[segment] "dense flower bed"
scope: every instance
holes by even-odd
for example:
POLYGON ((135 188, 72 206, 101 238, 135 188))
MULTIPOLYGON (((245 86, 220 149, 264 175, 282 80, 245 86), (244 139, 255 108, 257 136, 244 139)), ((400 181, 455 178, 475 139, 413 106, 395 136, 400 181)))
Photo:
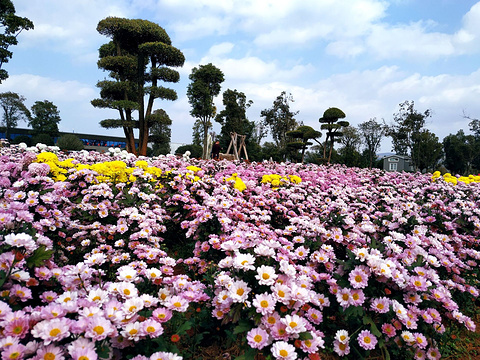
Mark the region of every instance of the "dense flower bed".
POLYGON ((224 346, 233 343, 244 350, 240 358, 253 359, 260 352, 268 359, 316 359, 327 353, 364 358, 372 352, 395 358, 438 359, 450 327, 459 325, 473 332, 476 328, 467 311, 478 304, 480 207, 479 186, 475 181, 446 181, 430 175, 385 172, 333 166, 265 163, 252 164, 193 160, 173 157, 137 158, 122 152, 57 154, 46 149, 1 148, 0 163, 0 346, 2 359, 107 359, 111 358, 158 359, 198 358, 198 348, 216 342, 224 346))

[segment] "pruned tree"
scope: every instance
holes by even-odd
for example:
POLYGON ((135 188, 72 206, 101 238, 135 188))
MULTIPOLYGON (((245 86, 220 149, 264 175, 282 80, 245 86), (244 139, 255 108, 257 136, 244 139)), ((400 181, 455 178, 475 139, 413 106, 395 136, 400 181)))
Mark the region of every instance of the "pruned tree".
POLYGON ((371 118, 371 119, 362 123, 358 127, 359 131, 362 141, 365 146, 366 153, 368 154, 369 163, 368 167, 371 168, 373 167, 375 157, 377 152, 380 147, 382 139, 386 136, 388 129, 383 123, 378 123, 375 118, 371 118))
POLYGON ((190 113, 196 120, 195 128, 203 134, 203 149, 202 158, 208 159, 208 132, 212 125, 211 120, 216 116, 216 108, 214 103, 214 99, 220 92, 222 84, 224 80, 224 76, 223 72, 212 64, 210 63, 206 65, 201 65, 197 68, 193 68, 189 78, 191 81, 187 88, 187 96, 192 107, 190 113))
POLYGON ((288 141, 289 143, 287 132, 291 131, 297 128, 299 125, 294 117, 300 112, 296 111, 294 112, 290 110, 290 104, 294 101, 292 96, 284 91, 274 100, 272 108, 261 110, 261 117, 263 117, 263 122, 265 126, 269 128, 273 139, 280 152, 285 157, 288 141))
POLYGON ((305 152, 308 146, 313 145, 313 144, 310 140, 316 141, 320 146, 321 144, 317 139, 321 137, 322 133, 318 131, 313 129, 312 127, 303 125, 304 126, 300 126, 295 130, 287 132, 287 136, 288 136, 294 139, 298 139, 298 142, 289 142, 287 145, 290 147, 301 150, 301 163, 305 162, 304 161, 305 152))
POLYGON ((350 125, 348 121, 339 120, 346 117, 345 113, 341 110, 337 108, 333 107, 326 110, 323 115, 319 120, 321 124, 321 130, 326 130, 326 136, 323 149, 324 153, 324 159, 329 163, 331 159, 332 153, 334 147, 334 143, 343 135, 342 129, 350 125), (328 152, 328 159, 327 156, 327 150, 328 152))
POLYGON ((24 102, 27 101, 25 97, 13 92, 7 92, 3 93, 0 93, 0 105, 3 111, 2 119, 1 124, 5 128, 6 138, 10 140, 11 129, 16 128, 19 121, 28 121, 31 116, 29 109, 25 106, 24 102))
POLYGON ((42 134, 46 134, 52 137, 52 138, 58 136, 59 132, 58 125, 61 120, 59 112, 57 106, 47 100, 42 101, 36 101, 31 108, 32 115, 28 122, 29 126, 31 126, 33 130, 33 135, 42 134))
POLYGON ((169 67, 181 67, 186 59, 180 50, 172 46, 170 38, 164 29, 155 23, 145 20, 109 17, 100 21, 97 27, 99 33, 113 39, 108 43, 103 45, 99 50, 98 67, 110 73, 111 80, 98 81, 97 85, 100 89, 101 98, 92 100, 92 105, 101 108, 109 108, 118 110, 120 119, 107 119, 100 122, 101 126, 105 128, 123 128, 127 145, 127 151, 141 155, 146 155, 149 138, 149 130, 158 119, 153 113, 154 101, 158 99, 169 100, 177 100, 177 94, 175 90, 162 86, 159 82, 179 82, 179 72, 169 67), (133 128, 139 128, 139 148, 135 149, 133 128), (135 111, 138 115, 137 120, 132 116, 135 111))
POLYGON ((414 107, 414 101, 406 101, 398 105, 400 108, 398 113, 394 114, 394 123, 388 126, 387 136, 392 137, 393 151, 400 155, 406 155, 411 157, 412 162, 414 169, 418 169, 418 160, 414 158, 413 149, 422 140, 417 136, 425 126, 426 119, 431 115, 431 110, 428 109, 422 113, 417 111, 414 107))
POLYGON ((7 70, 1 69, 2 65, 6 63, 12 58, 13 54, 8 47, 19 44, 17 38, 21 31, 33 29, 34 25, 32 21, 25 17, 20 17, 15 14, 15 8, 11 0, 0 0, 0 28, 4 31, 0 35, 0 83, 4 80, 8 78, 7 70))

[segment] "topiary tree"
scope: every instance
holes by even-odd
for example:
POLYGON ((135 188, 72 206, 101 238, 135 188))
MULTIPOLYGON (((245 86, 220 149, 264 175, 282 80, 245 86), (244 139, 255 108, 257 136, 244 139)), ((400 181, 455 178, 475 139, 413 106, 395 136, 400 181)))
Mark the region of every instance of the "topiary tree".
POLYGON ((83 143, 76 135, 72 134, 65 134, 61 136, 60 136, 57 141, 57 145, 61 150, 74 151, 79 151, 83 149, 84 148, 84 144, 83 143))
POLYGON ((177 100, 177 94, 175 90, 161 86, 159 82, 178 82, 180 77, 178 71, 169 68, 183 66, 185 59, 183 53, 178 49, 172 46, 170 38, 163 28, 156 24, 146 20, 109 17, 100 21, 97 27, 97 32, 113 39, 99 49, 98 67, 110 72, 110 77, 114 80, 104 80, 97 83, 102 98, 91 100, 94 107, 115 109, 119 111, 120 119, 108 119, 101 121, 101 126, 107 128, 123 128, 126 137, 127 151, 136 153, 133 129, 139 128, 139 140, 138 155, 146 155, 149 138, 149 130, 158 119, 153 112, 154 99, 177 100), (134 119, 133 114, 136 110, 139 119, 134 119), (145 105, 144 96, 149 96, 145 105))
POLYGON ((329 163, 332 155, 332 151, 334 146, 334 142, 338 140, 343 134, 342 132, 342 128, 349 126, 349 122, 345 121, 338 121, 346 117, 345 113, 341 110, 337 108, 333 107, 326 110, 323 115, 319 120, 321 124, 321 130, 326 130, 326 136, 323 150, 324 158, 329 163), (328 160, 327 157, 327 148, 328 150, 328 160))
POLYGON ((301 163, 304 163, 304 158, 305 152, 308 146, 312 145, 314 144, 308 140, 313 140, 317 142, 320 146, 321 144, 317 139, 321 137, 322 133, 313 129, 312 127, 303 125, 299 127, 295 130, 287 132, 287 136, 296 139, 300 140, 296 142, 291 142, 286 145, 290 147, 296 149, 301 150, 301 163))

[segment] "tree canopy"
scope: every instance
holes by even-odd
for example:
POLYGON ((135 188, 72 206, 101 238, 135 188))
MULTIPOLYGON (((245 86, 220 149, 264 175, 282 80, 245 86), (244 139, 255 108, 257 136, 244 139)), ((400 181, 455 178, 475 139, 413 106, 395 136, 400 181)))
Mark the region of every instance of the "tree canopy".
POLYGON ((248 153, 248 144, 254 130, 255 124, 247 119, 246 111, 251 105, 253 101, 247 99, 245 94, 236 90, 227 89, 223 94, 223 101, 224 109, 216 115, 215 120, 222 125, 219 141, 223 149, 227 148, 231 140, 230 133, 234 132, 246 136, 247 151, 248 153))
POLYGON ((31 108, 32 115, 28 122, 29 126, 32 126, 34 136, 41 133, 50 135, 52 137, 58 136, 59 132, 58 125, 61 120, 59 112, 57 106, 47 100, 42 101, 36 101, 31 108))
POLYGON ((0 93, 0 105, 3 111, 2 119, 1 124, 5 128, 6 138, 9 139, 10 137, 11 129, 15 128, 19 121, 28 121, 31 116, 29 109, 25 106, 24 102, 26 101, 25 97, 13 92, 6 92, 4 93, 0 93))
POLYGON ((280 152, 285 156, 287 148, 287 144, 289 141, 287 133, 288 132, 296 129, 299 125, 294 117, 300 112, 290 110, 290 104, 294 102, 292 94, 288 94, 283 90, 280 95, 275 99, 271 108, 262 110, 261 113, 261 117, 263 117, 263 124, 269 129, 273 139, 280 152))
POLYGON ((140 155, 146 155, 149 136, 149 129, 160 119, 152 113, 155 99, 176 100, 177 95, 175 90, 161 86, 158 82, 178 82, 180 77, 178 71, 169 68, 183 66, 185 59, 181 51, 171 45, 171 41, 165 30, 157 24, 144 20, 109 17, 100 21, 97 27, 99 33, 113 39, 108 43, 99 48, 99 56, 98 67, 110 73, 111 80, 98 81, 97 85, 100 89, 101 98, 92 100, 92 105, 96 107, 117 109, 121 119, 106 119, 101 122, 102 127, 109 128, 123 128, 127 142, 127 150, 140 155), (133 131, 134 127, 139 129, 139 147, 136 151, 133 131), (137 120, 132 116, 135 111, 139 114, 137 120), (148 99, 145 107, 145 95, 148 99))
POLYGON ((382 139, 387 135, 387 129, 385 125, 377 122, 375 118, 369 120, 362 123, 358 126, 360 135, 362 142, 365 146, 365 150, 368 156, 369 168, 372 168, 373 166, 377 151, 380 147, 382 139))
POLYGON ((4 80, 8 78, 7 70, 1 69, 2 65, 9 62, 13 55, 12 51, 9 50, 9 47, 18 43, 17 37, 22 30, 29 30, 34 28, 34 25, 32 21, 25 17, 20 17, 15 14, 15 8, 11 0, 0 0, 0 27, 3 31, 0 35, 0 83, 4 80))
POLYGON ((323 149, 324 149, 324 160, 330 162, 331 157, 334 146, 335 141, 338 141, 343 134, 342 132, 342 128, 349 126, 349 122, 340 120, 346 117, 345 113, 341 110, 335 107, 333 107, 326 110, 323 115, 319 120, 321 124, 321 130, 326 130, 326 136, 323 149), (328 159, 327 156, 327 150, 328 152, 328 159))
POLYGON ((410 156, 412 159, 412 164, 416 170, 418 166, 418 160, 413 157, 413 149, 422 139, 418 136, 425 125, 426 119, 431 116, 431 110, 428 109, 422 113, 417 111, 414 107, 415 106, 414 101, 406 101, 398 105, 400 108, 398 113, 394 114, 393 123, 388 128, 387 135, 392 138, 393 145, 393 149, 397 154, 410 156))
POLYGON ((317 139, 321 137, 322 133, 312 128, 313 127, 303 125, 292 131, 287 132, 287 136, 299 140, 296 142, 291 142, 287 144, 289 147, 296 148, 301 150, 301 163, 304 163, 304 158, 305 152, 308 146, 313 145, 314 144, 308 140, 313 140, 320 144, 320 143, 317 139))
POLYGON ((190 112, 191 116, 197 119, 195 126, 203 131, 203 151, 202 156, 205 160, 208 156, 207 151, 208 131, 212 125, 211 120, 216 116, 216 108, 214 104, 214 98, 221 92, 221 85, 224 80, 224 76, 223 72, 212 64, 208 64, 193 68, 189 78, 191 81, 187 88, 187 97, 192 108, 190 112))

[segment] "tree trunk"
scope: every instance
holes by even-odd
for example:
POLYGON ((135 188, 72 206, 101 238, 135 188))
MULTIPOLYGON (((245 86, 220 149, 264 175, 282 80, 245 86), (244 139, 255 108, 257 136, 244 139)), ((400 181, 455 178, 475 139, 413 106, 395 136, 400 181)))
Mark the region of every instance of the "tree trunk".
POLYGON ((208 139, 208 120, 203 120, 204 133, 203 136, 203 147, 202 158, 204 159, 208 159, 207 149, 208 147, 208 143, 207 145, 208 139))
POLYGON ((143 54, 140 52, 138 56, 138 70, 137 81, 138 97, 137 101, 139 106, 138 110, 139 128, 139 144, 138 155, 142 156, 146 156, 147 152, 148 137, 149 135, 148 123, 145 116, 144 110, 144 64, 145 60, 143 54))

